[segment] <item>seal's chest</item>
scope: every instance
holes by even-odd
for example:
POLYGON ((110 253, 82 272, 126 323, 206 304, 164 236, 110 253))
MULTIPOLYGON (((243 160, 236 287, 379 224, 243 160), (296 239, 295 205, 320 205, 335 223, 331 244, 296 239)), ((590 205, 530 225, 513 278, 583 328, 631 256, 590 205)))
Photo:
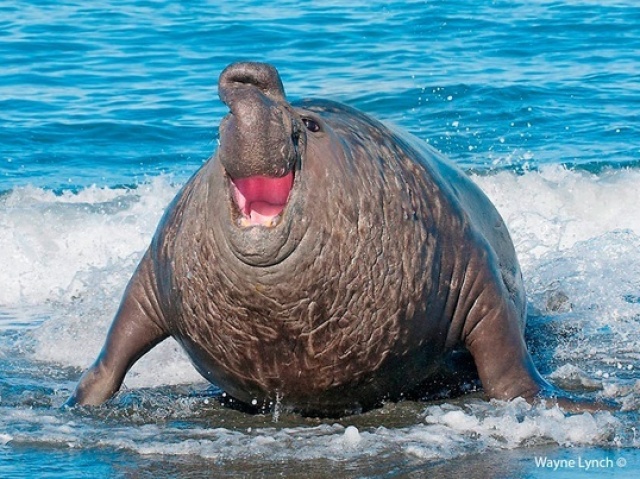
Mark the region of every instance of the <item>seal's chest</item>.
POLYGON ((324 387, 351 380, 361 373, 376 368, 394 347, 399 336, 400 310, 377 309, 374 301, 364 300, 361 291, 337 290, 327 284, 323 289, 307 287, 303 281, 275 284, 255 281, 229 282, 216 289, 209 288, 205 299, 192 292, 182 296, 185 303, 179 326, 180 335, 192 344, 205 345, 207 355, 230 373, 246 376, 253 376, 253 380, 266 385, 275 382, 300 381, 306 377, 316 386, 324 387))

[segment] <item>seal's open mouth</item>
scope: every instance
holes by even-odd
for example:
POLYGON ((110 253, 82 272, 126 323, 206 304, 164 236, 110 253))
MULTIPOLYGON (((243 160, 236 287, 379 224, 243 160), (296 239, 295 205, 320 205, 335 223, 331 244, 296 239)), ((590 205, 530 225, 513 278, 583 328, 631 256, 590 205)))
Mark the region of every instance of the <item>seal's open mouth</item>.
POLYGON ((230 179, 232 195, 240 213, 239 225, 243 227, 254 226, 261 226, 272 227, 278 224, 282 212, 287 204, 294 180, 294 174, 292 170, 285 176, 277 178, 258 176, 236 179, 230 179))

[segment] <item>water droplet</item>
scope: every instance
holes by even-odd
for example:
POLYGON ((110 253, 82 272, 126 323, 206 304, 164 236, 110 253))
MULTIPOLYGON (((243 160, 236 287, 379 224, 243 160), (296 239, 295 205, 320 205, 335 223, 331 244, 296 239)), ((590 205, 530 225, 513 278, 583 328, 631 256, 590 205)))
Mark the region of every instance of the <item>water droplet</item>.
POLYGON ((344 436, 344 441, 346 446, 352 447, 356 446, 362 439, 358 429, 354 426, 349 426, 345 429, 344 436))

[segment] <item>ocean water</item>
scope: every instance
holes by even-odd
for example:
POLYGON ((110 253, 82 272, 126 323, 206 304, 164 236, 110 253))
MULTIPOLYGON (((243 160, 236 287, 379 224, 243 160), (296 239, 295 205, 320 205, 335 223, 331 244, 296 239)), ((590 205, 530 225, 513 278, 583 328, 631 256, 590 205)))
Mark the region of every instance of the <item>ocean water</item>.
POLYGON ((114 0, 21 2, 6 0, 0 4, 0 416, 0 478, 191 477, 555 477, 637 477, 640 472, 640 211, 640 8, 635 2, 618 0, 410 1, 247 2, 114 0), (554 383, 588 396, 614 399, 622 403, 622 411, 575 414, 513 402, 485 402, 480 394, 425 403, 407 401, 344 420, 303 419, 294 415, 248 415, 220 405, 220 392, 202 381, 174 342, 166 341, 138 363, 126 379, 124 391, 104 407, 64 411, 59 409, 99 350, 126 283, 148 243, 163 210, 187 178, 215 151, 218 125, 226 110, 217 97, 217 76, 228 63, 240 60, 268 61, 279 68, 289 98, 322 97, 344 102, 420 136, 465 169, 493 200, 509 226, 523 268, 529 303, 527 342, 542 373, 554 383))

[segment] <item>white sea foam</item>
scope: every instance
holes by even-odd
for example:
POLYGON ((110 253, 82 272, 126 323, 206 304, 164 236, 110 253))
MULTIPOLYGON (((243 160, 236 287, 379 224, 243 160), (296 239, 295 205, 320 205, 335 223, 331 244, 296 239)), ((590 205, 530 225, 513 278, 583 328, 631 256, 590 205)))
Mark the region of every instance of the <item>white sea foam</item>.
MULTIPOLYGON (((555 345, 549 354, 565 363, 576 363, 590 378, 600 371, 605 384, 630 368, 639 368, 640 276, 640 215, 635 206, 640 204, 640 170, 618 170, 595 175, 567 170, 560 167, 549 167, 522 175, 507 172, 473 177, 494 202, 508 224, 522 264, 532 313, 546 318, 566 336, 571 333, 567 342, 555 345), (575 328, 582 328, 582 334, 575 333, 575 328)), ((162 212, 178 189, 165 178, 159 178, 135 189, 113 189, 93 187, 76 193, 55 194, 36 188, 17 189, 0 199, 0 310, 34 310, 45 304, 50 319, 32 333, 34 358, 72 366, 87 367, 99 350, 126 283, 151 238, 162 212)), ((192 382, 199 378, 176 344, 169 340, 143 359, 127 377, 127 384, 132 387, 192 382)))
MULTIPOLYGON (((17 189, 0 199, 0 288, 0 310, 20 311, 26 321, 30 321, 28 310, 50 316, 49 320, 33 332, 35 359, 84 368, 94 360, 101 347, 125 286, 143 252, 148 245, 162 213, 178 189, 163 176, 135 189, 115 189, 92 187, 76 193, 66 192, 60 195, 41 189, 29 187, 17 189)), ((201 378, 193 369, 182 351, 173 340, 168 340, 142 360, 130 373, 125 384, 133 388, 168 383, 172 384, 197 381, 201 378)))
MULTIPOLYGON (((0 198, 0 285, 0 306, 27 306, 49 301, 66 300, 93 289, 102 288, 102 284, 84 284, 92 274, 100 275, 100 270, 110 269, 114 272, 126 267, 131 272, 137 259, 148 243, 159 219, 176 190, 164 177, 134 189, 115 189, 92 187, 76 193, 66 192, 60 195, 34 187, 18 188, 0 198)), ((109 280, 109 275, 102 275, 101 280, 109 280)), ((122 283, 119 275, 115 281, 122 283)))
POLYGON ((635 206, 640 202, 640 170, 614 170, 596 175, 585 172, 571 171, 557 165, 544 167, 541 171, 517 175, 510 172, 502 172, 495 175, 475 176, 475 180, 495 204, 508 225, 522 264, 525 269, 536 259, 550 253, 570 250, 576 243, 599 237, 610 232, 627 231, 640 236, 640 214, 635 206))
POLYGON ((96 446, 127 450, 144 455, 182 456, 187 455, 222 461, 245 460, 260 460, 273 461, 325 459, 343 461, 390 455, 422 460, 447 459, 485 451, 554 444, 564 446, 637 447, 637 439, 626 435, 622 423, 608 412, 567 415, 556 408, 532 407, 522 399, 510 403, 473 401, 462 407, 449 404, 428 407, 412 426, 399 428, 346 426, 338 423, 283 428, 263 427, 233 430, 212 425, 208 427, 195 424, 188 428, 168 423, 149 423, 137 426, 69 421, 69 417, 30 410, 9 410, 0 420, 0 427, 8 429, 14 443, 33 441, 32 428, 38 427, 38 442, 74 448, 84 448, 96 446))

